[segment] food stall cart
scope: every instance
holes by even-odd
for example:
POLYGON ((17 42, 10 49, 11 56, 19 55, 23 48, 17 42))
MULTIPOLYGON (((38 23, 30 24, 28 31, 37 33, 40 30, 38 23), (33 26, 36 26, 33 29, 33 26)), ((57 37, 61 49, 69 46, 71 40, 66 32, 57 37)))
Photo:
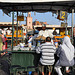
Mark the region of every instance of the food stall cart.
MULTIPOLYGON (((28 1, 24 0, 20 1, 22 0, 14 0, 16 1, 12 0, 13 1, 7 0, 0 0, 0 7, 3 11, 4 12, 7 14, 11 12, 12 12, 12 51, 8 51, 8 53, 12 53, 11 60, 11 64, 10 62, 11 66, 11 69, 14 64, 16 68, 16 65, 19 65, 19 67, 22 66, 22 67, 35 66, 37 64, 36 59, 37 61, 36 57, 39 56, 34 52, 36 51, 22 51, 18 50, 20 51, 13 50, 13 31, 14 33, 13 29, 14 25, 13 27, 14 23, 14 12, 20 11, 23 12, 33 11, 40 12, 44 12, 51 11, 52 13, 52 11, 56 12, 57 10, 68 11, 70 14, 72 9, 72 15, 73 15, 75 7, 74 5, 75 1, 73 0, 66 0, 68 1, 64 0, 45 0, 43 1, 39 0, 33 1, 35 0, 29 1, 31 0, 28 1)), ((73 30, 73 25, 72 27, 72 32, 73 30)), ((72 21, 72 26, 73 24, 73 20, 72 21)), ((64 13, 62 16, 64 17, 64 13)), ((18 27, 18 22, 17 25, 18 27)), ((73 19, 73 17, 71 18, 73 19)))
MULTIPOLYGON (((11 65, 19 65, 21 67, 17 67, 21 69, 19 70, 22 71, 23 70, 24 71, 28 71, 26 72, 31 71, 35 71, 35 70, 38 65, 39 59, 40 57, 41 56, 35 53, 37 52, 33 51, 12 51, 12 55, 11 59, 12 57, 11 65), (24 68, 23 69, 23 67, 24 67, 24 68)), ((15 71, 16 70, 12 70, 12 67, 10 71, 11 73, 15 71)))

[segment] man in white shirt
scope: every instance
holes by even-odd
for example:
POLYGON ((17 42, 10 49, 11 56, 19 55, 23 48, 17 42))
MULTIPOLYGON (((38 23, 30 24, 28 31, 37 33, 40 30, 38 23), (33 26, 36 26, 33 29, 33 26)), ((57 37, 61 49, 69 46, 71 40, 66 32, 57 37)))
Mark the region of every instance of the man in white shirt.
MULTIPOLYGON (((42 30, 40 30, 36 39, 41 39, 45 40, 47 36, 48 37, 53 38, 53 35, 50 30, 46 30, 46 25, 44 25, 46 24, 42 25, 42 30)), ((53 42, 53 40, 51 39, 52 44, 53 42)))
POLYGON ((44 25, 46 24, 42 25, 42 30, 40 31, 39 32, 38 36, 42 36, 46 37, 51 36, 49 37, 53 38, 53 34, 49 31, 51 30, 46 30, 46 25, 44 25))

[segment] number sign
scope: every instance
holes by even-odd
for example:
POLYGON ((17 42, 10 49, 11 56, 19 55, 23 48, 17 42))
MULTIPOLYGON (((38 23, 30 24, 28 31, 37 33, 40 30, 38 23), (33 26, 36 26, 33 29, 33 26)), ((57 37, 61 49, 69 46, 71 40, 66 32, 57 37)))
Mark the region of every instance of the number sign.
POLYGON ((60 11, 60 19, 67 19, 67 12, 65 11, 60 11))

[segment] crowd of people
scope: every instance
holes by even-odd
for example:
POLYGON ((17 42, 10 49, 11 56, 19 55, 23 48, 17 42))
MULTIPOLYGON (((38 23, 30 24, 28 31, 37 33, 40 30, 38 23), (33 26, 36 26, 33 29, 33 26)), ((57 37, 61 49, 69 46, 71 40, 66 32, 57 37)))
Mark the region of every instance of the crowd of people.
MULTIPOLYGON (((1 41, 0 42, 1 46, 0 44, 0 50, 4 50, 7 49, 7 39, 6 35, 12 35, 12 31, 11 27, 5 28, 1 27, 3 28, 0 28, 0 40, 3 40, 1 41)), ((14 30, 14 35, 16 35, 16 27, 14 30)), ((12 40, 8 41, 8 45, 12 42, 10 41, 12 40)), ((19 30, 18 33, 20 33, 21 33, 21 30, 19 30), (19 31, 20 31, 20 32, 19 32, 19 31)), ((8 39, 11 39, 11 37, 8 37, 8 39)), ((21 35, 22 34, 20 34, 20 35, 21 35)))
POLYGON ((0 29, 0 51, 7 49, 7 42, 6 33, 4 29, 2 29, 4 28, 0 29))
MULTIPOLYGON (((70 38, 67 36, 64 37, 62 42, 63 43, 59 45, 57 49, 55 42, 54 44, 54 42, 58 41, 55 39, 55 41, 53 41, 54 35, 58 34, 56 33, 58 32, 54 31, 53 34, 48 30, 46 30, 46 26, 44 25, 43 24, 42 29, 43 30, 39 31, 39 34, 36 30, 35 33, 35 34, 33 37, 32 35, 30 36, 28 41, 26 42, 30 42, 33 41, 33 45, 36 46, 36 41, 37 39, 44 40, 45 40, 44 43, 40 44, 36 49, 36 53, 41 54, 40 60, 39 61, 39 65, 41 65, 41 69, 40 67, 39 69, 42 74, 43 75, 45 75, 44 71, 45 65, 48 69, 48 75, 52 75, 51 74, 53 68, 54 66, 54 68, 58 74, 59 75, 63 75, 63 73, 61 71, 61 67, 64 66, 66 67, 66 73, 69 73, 70 71, 69 67, 74 65, 74 61, 75 63, 74 58, 74 47, 71 43, 70 38), (56 54, 58 58, 57 62, 55 56, 56 54)), ((1 37, 0 35, 0 50, 8 49, 7 48, 7 39, 5 35, 6 35, 4 31, 2 30, 0 33, 1 37)))
POLYGON ((7 49, 7 40, 6 36, 2 33, 0 31, 0 51, 7 49))
POLYGON ((52 69, 52 67, 53 65, 56 71, 58 74, 59 75, 63 75, 60 68, 63 66, 67 67, 66 68, 66 73, 69 73, 70 72, 69 67, 74 65, 74 46, 71 44, 70 39, 68 36, 65 36, 61 45, 60 44, 58 48, 57 49, 54 45, 53 43, 52 45, 51 38, 49 37, 46 38, 46 42, 42 44, 36 49, 36 53, 41 53, 40 61, 42 68, 42 72, 41 70, 42 74, 43 75, 44 75, 44 69, 43 71, 44 67, 44 66, 48 66, 49 74, 47 75, 51 75, 52 69), (54 55, 55 53, 59 58, 55 64, 55 66, 54 64, 55 60, 54 55))
POLYGON ((4 50, 7 49, 7 39, 6 35, 10 35, 11 33, 11 28, 7 27, 9 28, 0 28, 0 40, 3 40, 1 41, 0 42, 1 45, 0 50, 4 50))
POLYGON ((74 61, 75 63, 74 58, 74 54, 75 50, 74 52, 74 47, 71 43, 70 38, 67 36, 66 36, 62 39, 62 43, 55 38, 54 36, 58 34, 57 33, 55 29, 53 33, 52 33, 48 30, 46 30, 46 25, 43 25, 42 28, 43 29, 38 32, 40 33, 35 32, 34 36, 30 36, 29 40, 27 41, 29 42, 33 42, 33 45, 37 47, 36 49, 36 53, 41 54, 40 60, 39 61, 39 65, 41 65, 41 70, 39 67, 39 69, 42 74, 42 75, 46 75, 44 73, 44 69, 46 65, 48 69, 49 74, 48 72, 48 75, 51 75, 52 70, 53 66, 55 70, 58 74, 59 75, 63 75, 62 71, 61 70, 62 66, 66 67, 66 73, 69 73, 70 71, 69 67, 74 65, 74 61), (45 42, 40 44, 39 46, 37 45, 36 44, 36 40, 41 40, 39 41, 44 40, 45 40, 45 42), (60 43, 58 44, 60 45, 56 45, 57 43, 56 42, 60 43), (58 61, 57 58, 55 56, 55 54, 58 58, 58 61), (54 41, 53 39, 54 37, 54 41))
POLYGON ((45 75, 44 72, 44 67, 47 66, 48 68, 48 75, 51 75, 52 69, 54 65, 54 68, 58 75, 63 75, 62 71, 61 70, 62 66, 66 67, 66 73, 69 73, 70 71, 69 67, 73 66, 75 61, 74 60, 74 54, 75 50, 74 52, 74 47, 71 43, 70 38, 67 36, 64 37, 62 42, 63 43, 59 45, 58 48, 56 48, 54 43, 52 39, 54 37, 50 32, 49 34, 47 30, 45 30, 46 28, 44 25, 42 29, 44 29, 40 31, 37 37, 42 38, 38 36, 44 36, 46 40, 45 39, 45 43, 42 43, 38 48, 37 46, 36 53, 41 54, 40 60, 39 61, 39 65, 41 65, 41 71, 39 71, 43 74, 41 75, 45 75), (55 54, 58 58, 57 62, 56 60, 55 62, 56 58, 54 56, 55 54))

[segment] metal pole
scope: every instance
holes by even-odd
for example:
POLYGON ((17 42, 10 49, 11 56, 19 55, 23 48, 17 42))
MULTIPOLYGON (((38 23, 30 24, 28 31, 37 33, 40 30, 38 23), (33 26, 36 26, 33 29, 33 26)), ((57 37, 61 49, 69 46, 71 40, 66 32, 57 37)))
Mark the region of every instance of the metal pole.
POLYGON ((22 43, 23 41, 23 32, 21 27, 21 33, 22 43))
POLYGON ((66 30, 65 34, 67 37, 67 17, 66 20, 66 30))
MULTIPOLYGON (((18 19, 17 21, 16 32, 16 46, 18 43, 17 44, 18 39, 18 19)), ((17 17, 18 15, 18 10, 17 12, 17 17)))
POLYGON ((73 25, 74 13, 74 9, 72 9, 72 45, 73 43, 73 25))
POLYGON ((13 49, 13 37, 14 31, 13 33, 14 29, 13 31, 14 27, 14 10, 12 13, 12 51, 13 49))
POLYGON ((24 42, 24 38, 23 27, 22 29, 23 39, 23 44, 24 42))

